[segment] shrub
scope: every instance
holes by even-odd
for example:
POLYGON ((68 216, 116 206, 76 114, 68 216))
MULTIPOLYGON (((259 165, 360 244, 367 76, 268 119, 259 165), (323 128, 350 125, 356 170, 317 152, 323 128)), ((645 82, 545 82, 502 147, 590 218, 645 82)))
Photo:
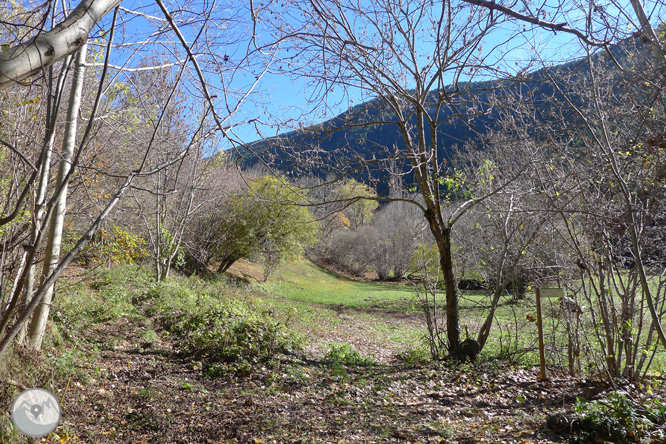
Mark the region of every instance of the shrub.
POLYGON ((610 392, 605 398, 590 402, 578 400, 575 408, 580 417, 573 422, 573 428, 579 441, 602 438, 609 441, 619 443, 645 442, 666 443, 663 427, 666 422, 666 405, 655 400, 652 405, 639 405, 628 396, 624 391, 610 392))
POLYGON ((144 239, 121 229, 117 226, 113 225, 111 232, 101 228, 90 243, 88 243, 79 257, 82 263, 86 265, 95 264, 104 264, 108 266, 120 264, 133 264, 147 256, 147 252, 144 247, 146 243, 144 239))
POLYGON ((401 362, 410 367, 416 367, 426 365, 431 362, 431 358, 429 350, 423 347, 416 347, 412 348, 409 348, 401 351, 396 354, 395 359, 400 362, 401 362))
POLYGON ((204 363, 209 375, 216 376, 230 372, 239 375, 245 375, 251 373, 256 365, 271 365, 279 355, 292 352, 300 348, 301 340, 284 325, 274 319, 270 311, 260 309, 252 304, 241 300, 227 299, 214 304, 198 308, 172 311, 159 317, 160 325, 177 338, 180 345, 179 351, 184 355, 192 357, 204 363))
POLYGON ((331 348, 325 357, 325 361, 331 364, 342 364, 350 366, 362 366, 375 364, 374 359, 363 357, 354 349, 348 344, 331 343, 331 348))

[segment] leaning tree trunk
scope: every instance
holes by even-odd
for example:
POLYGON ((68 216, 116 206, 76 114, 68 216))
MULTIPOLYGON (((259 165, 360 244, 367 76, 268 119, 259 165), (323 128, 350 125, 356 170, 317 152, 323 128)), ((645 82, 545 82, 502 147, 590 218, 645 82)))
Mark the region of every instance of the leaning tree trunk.
POLYGON ((229 255, 222 259, 218 268, 218 273, 222 273, 227 271, 238 259, 237 257, 233 255, 229 255))
POLYGON ((446 300, 446 323, 447 337, 449 353, 451 353, 458 348, 461 343, 460 336, 459 295, 457 283, 455 276, 453 262, 453 257, 451 245, 451 227, 443 228, 443 224, 437 217, 434 210, 428 210, 425 215, 437 245, 439 257, 439 264, 445 286, 446 300))
POLYGON ((68 15, 66 19, 49 31, 40 33, 35 37, 26 42, 0 52, 0 89, 6 88, 30 76, 38 74, 47 67, 73 53, 86 44, 89 34, 95 25, 108 13, 120 4, 122 0, 82 0, 76 8, 68 15))
MULTIPOLYGON (((50 276, 58 265, 60 253, 68 187, 67 179, 70 169, 76 140, 77 124, 85 73, 85 62, 87 51, 87 44, 83 44, 76 56, 74 76, 72 83, 63 143, 63 151, 56 183, 56 190, 61 190, 56 202, 53 214, 50 222, 43 273, 44 277, 50 276)), ((28 337, 31 347, 37 350, 41 349, 50 308, 53 297, 54 285, 51 285, 44 295, 41 302, 35 311, 29 327, 28 337)))

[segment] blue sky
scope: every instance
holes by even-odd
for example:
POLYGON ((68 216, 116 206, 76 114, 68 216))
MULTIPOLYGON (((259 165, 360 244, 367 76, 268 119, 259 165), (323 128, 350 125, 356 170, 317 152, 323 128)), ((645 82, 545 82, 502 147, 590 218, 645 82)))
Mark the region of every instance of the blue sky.
MULTIPOLYGON (((225 107, 230 106, 252 86, 257 76, 263 76, 230 122, 236 124, 230 134, 236 141, 249 142, 258 139, 257 127, 265 137, 296 127, 298 123, 307 124, 325 120, 344 111, 350 106, 370 97, 358 88, 338 88, 329 93, 327 104, 314 112, 307 100, 318 85, 305 79, 286 75, 280 69, 283 63, 280 52, 247 60, 245 56, 253 29, 247 2, 230 0, 223 3, 206 0, 198 0, 187 4, 189 9, 179 9, 173 4, 167 4, 177 20, 190 21, 180 26, 186 38, 190 43, 199 37, 195 50, 204 69, 211 92, 217 96, 217 110, 222 115, 226 114, 225 107), (210 10, 211 24, 202 34, 199 13, 210 10), (269 124, 282 122, 280 127, 269 124), (253 119, 252 123, 239 123, 253 119), (230 93, 225 96, 223 89, 230 93)), ((136 67, 142 59, 150 58, 162 64, 184 59, 184 52, 173 33, 166 29, 163 17, 159 9, 152 1, 127 0, 121 4, 125 9, 140 11, 143 16, 122 11, 123 22, 117 31, 116 42, 123 46, 114 50, 113 63, 136 67)), ((499 29, 484 42, 482 51, 488 51, 498 42, 504 42, 486 61, 491 64, 498 63, 500 53, 503 57, 501 65, 503 73, 510 74, 525 69, 530 71, 541 67, 543 63, 558 63, 581 55, 579 47, 573 38, 567 34, 543 30, 527 31, 504 43, 509 33, 519 29, 523 23, 506 23, 505 29, 499 29)), ((195 103, 202 96, 198 81, 190 69, 184 83, 195 103)), ((269 40, 267 20, 259 22, 256 28, 258 42, 263 43, 269 40)), ((432 54, 433 44, 420 41, 420 51, 424 54, 432 54)), ((299 20, 286 13, 278 19, 293 24, 299 20)), ((582 20, 581 14, 569 17, 570 21, 582 20)), ((102 24, 102 28, 109 29, 110 16, 102 24)), ((229 142, 222 142, 220 149, 230 148, 229 142)), ((485 80, 490 77, 477 75, 473 80, 485 80)), ((615 13, 621 22, 620 13, 615 13)), ((555 21, 557 17, 546 17, 555 21)))

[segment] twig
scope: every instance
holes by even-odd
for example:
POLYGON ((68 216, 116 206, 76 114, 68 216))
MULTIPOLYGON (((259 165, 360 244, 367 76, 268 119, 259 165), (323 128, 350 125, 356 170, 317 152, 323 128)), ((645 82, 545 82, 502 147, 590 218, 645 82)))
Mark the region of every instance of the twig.
POLYGON ((23 384, 20 383, 13 380, 6 380, 5 383, 19 388, 22 390, 26 390, 29 388, 23 384))

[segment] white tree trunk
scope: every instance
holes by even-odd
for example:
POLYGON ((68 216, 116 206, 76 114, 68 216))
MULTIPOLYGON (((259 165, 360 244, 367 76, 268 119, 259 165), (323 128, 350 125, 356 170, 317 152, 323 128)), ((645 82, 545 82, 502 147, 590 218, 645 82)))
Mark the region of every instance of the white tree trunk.
POLYGON ((0 53, 0 89, 5 88, 14 83, 41 72, 45 68, 63 58, 74 53, 86 43, 93 27, 108 13, 121 3, 121 0, 83 0, 68 16, 64 21, 56 26, 50 31, 42 33, 26 42, 4 51, 0 53))
MULTIPOLYGON (((55 116, 58 111, 55 107, 58 100, 53 100, 54 104, 51 113, 51 122, 47 122, 46 128, 48 133, 48 138, 45 144, 46 150, 41 167, 38 189, 34 201, 34 219, 31 231, 30 245, 34 245, 39 233, 42 229, 46 210, 45 206, 50 176, 50 166, 52 154, 55 146, 55 137, 56 131, 50 126, 56 122, 55 116)), ((34 289, 35 277, 35 265, 33 260, 32 263, 28 264, 28 273, 26 279, 26 284, 24 300, 26 304, 31 300, 34 289)), ((63 68, 59 75, 54 89, 52 93, 54 99, 61 94, 61 92, 64 87, 67 70, 63 68)), ((18 342, 23 343, 27 331, 27 325, 24 325, 18 337, 18 342)), ((65 58, 64 65, 68 65, 70 57, 65 58)))
MULTIPOLYGON (((62 157, 56 183, 56 189, 63 188, 56 202, 49 228, 43 274, 44 278, 51 275, 59 263, 60 250, 66 205, 68 183, 66 179, 71 167, 72 158, 76 141, 76 135, 78 124, 78 117, 85 74, 85 63, 87 51, 87 44, 83 44, 76 55, 74 76, 71 89, 64 136, 62 157)), ((50 307, 53 296, 54 285, 51 285, 47 290, 40 304, 35 311, 29 327, 28 337, 30 344, 34 349, 39 350, 42 344, 50 307)))

